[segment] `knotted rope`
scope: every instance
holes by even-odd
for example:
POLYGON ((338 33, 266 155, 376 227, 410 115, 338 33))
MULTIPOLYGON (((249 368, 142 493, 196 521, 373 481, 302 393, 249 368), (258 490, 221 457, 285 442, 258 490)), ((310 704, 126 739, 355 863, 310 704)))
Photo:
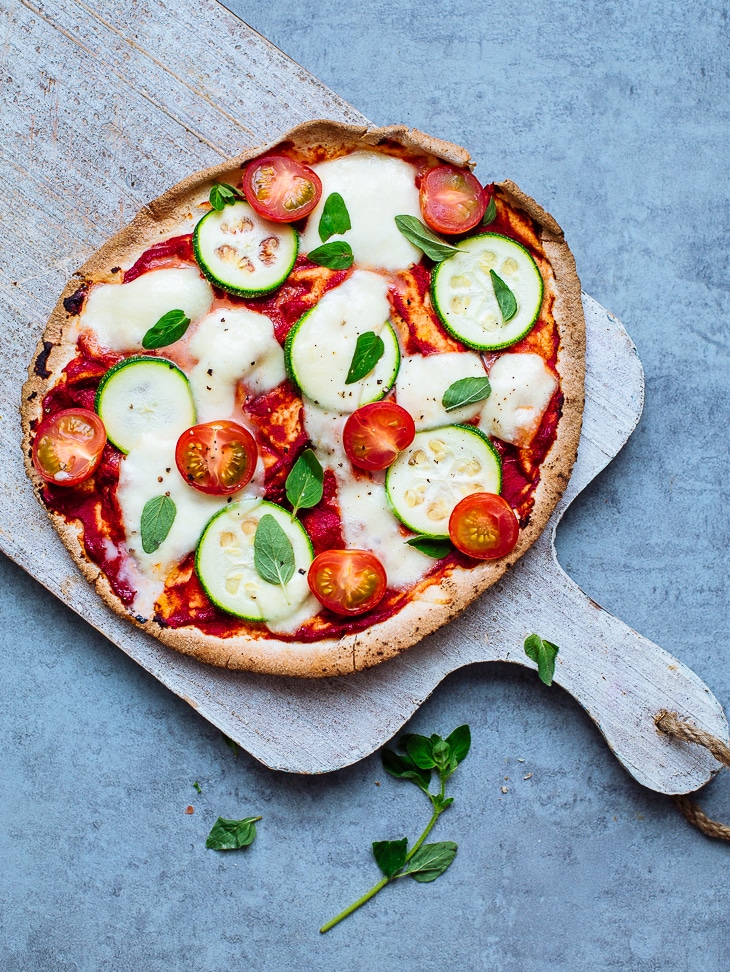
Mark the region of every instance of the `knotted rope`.
MULTIPOLYGON (((666 734, 704 747, 720 762, 730 770, 730 747, 709 733, 681 719, 677 713, 661 710, 656 716, 654 721, 658 729, 666 734)), ((730 841, 730 826, 712 820, 687 795, 677 795, 673 797, 678 808, 688 821, 708 836, 730 841)))

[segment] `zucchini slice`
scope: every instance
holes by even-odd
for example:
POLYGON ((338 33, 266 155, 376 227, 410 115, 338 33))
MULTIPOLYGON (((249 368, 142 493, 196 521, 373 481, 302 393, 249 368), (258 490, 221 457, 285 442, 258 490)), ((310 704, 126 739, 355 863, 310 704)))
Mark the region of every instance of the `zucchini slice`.
POLYGON ((449 516, 457 503, 467 495, 476 492, 500 493, 502 476, 500 457, 485 434, 473 426, 453 425, 417 433, 412 443, 386 471, 385 487, 389 502, 396 516, 412 531, 434 538, 449 538, 449 516))
POLYGON ((239 201, 219 211, 211 210, 196 225, 193 236, 193 245, 196 259, 203 273, 212 283, 233 294, 252 297, 268 293, 283 284, 294 264, 298 250, 298 236, 296 230, 288 225, 269 221, 258 215, 247 202, 239 201))
POLYGON ((498 234, 487 233, 459 242, 460 252, 438 264, 432 275, 432 298, 437 314, 448 331, 467 346, 480 350, 497 350, 510 346, 524 337, 536 323, 542 303, 543 283, 538 267, 530 253, 518 242, 498 234), (512 292, 518 306, 514 315, 505 322, 496 294, 490 270, 494 272, 512 292))
POLYGON ((251 500, 228 505, 210 519, 199 541, 196 554, 196 570, 201 583, 212 602, 222 610, 237 617, 253 621, 283 621, 298 609, 310 594, 306 573, 314 557, 311 542, 301 523, 280 507, 267 501, 251 500), (294 574, 284 587, 264 580, 257 572, 254 561, 254 540, 259 520, 266 514, 271 514, 287 536, 293 547, 295 562, 294 574))
POLYGON ((151 434, 165 440, 178 437, 196 422, 196 412, 187 377, 173 362, 163 358, 150 356, 134 356, 119 362, 104 375, 96 393, 95 408, 104 423, 109 441, 126 454, 138 444, 143 435, 151 434))

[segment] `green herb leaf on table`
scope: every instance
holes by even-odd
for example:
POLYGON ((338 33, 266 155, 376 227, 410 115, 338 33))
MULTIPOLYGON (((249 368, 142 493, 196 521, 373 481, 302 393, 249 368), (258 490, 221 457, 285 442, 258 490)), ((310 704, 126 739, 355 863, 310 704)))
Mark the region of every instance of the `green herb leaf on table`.
POLYGON ((504 325, 517 314, 517 302, 514 295, 506 283, 498 276, 494 270, 490 270, 490 275, 493 285, 495 294, 502 316, 504 325))
POLYGON ((257 572, 262 579, 272 584, 280 584, 286 597, 286 585, 293 576, 295 567, 295 560, 293 548, 291 542, 282 528, 272 514, 264 514, 259 521, 254 538, 254 564, 257 572))
POLYGON ((415 246, 423 251, 428 257, 436 262, 441 262, 459 252, 460 248, 454 246, 443 240, 434 233, 418 218, 408 215, 397 215, 395 219, 396 225, 400 232, 415 246))
POLYGON ((409 736, 407 743, 407 753, 418 767, 422 769, 430 769, 436 766, 433 753, 433 744, 431 740, 423 736, 414 734, 409 736))
POLYGON ((174 343, 184 336, 190 323, 190 318, 186 316, 183 310, 174 309, 163 315, 143 336, 142 345, 145 350, 153 350, 161 348, 174 343))
POLYGON ((385 841, 373 842, 372 847, 376 861, 381 870, 388 878, 392 878, 406 863, 407 844, 407 837, 401 840, 395 841, 385 841))
POLYGON ((444 873, 453 861, 457 853, 458 845, 450 841, 428 844, 423 844, 413 856, 408 863, 405 873, 417 881, 423 883, 430 883, 444 873))
POLYGON ((405 541, 408 545, 412 546, 433 559, 440 559, 452 552, 453 548, 449 540, 432 538, 425 535, 418 535, 405 541))
POLYGON ((311 251, 307 255, 307 259, 311 262, 324 267, 335 270, 340 270, 347 269, 353 264, 354 259, 351 247, 346 241, 335 241, 323 245, 311 251))
POLYGON ((408 779, 415 783, 419 788, 427 792, 431 778, 431 771, 419 768, 407 754, 401 754, 387 749, 382 751, 381 758, 384 769, 395 778, 408 779))
POLYGON ((168 536, 176 516, 176 505, 168 495, 164 494, 147 501, 142 511, 140 529, 142 546, 145 553, 150 554, 155 552, 168 536))
POLYGON ((308 509, 317 505, 322 499, 324 471, 315 454, 311 449, 307 449, 299 457, 288 475, 285 486, 286 495, 293 508, 292 513, 292 519, 296 516, 299 509, 308 509))
POLYGON ((485 211, 482 221, 482 226, 490 225, 496 219, 497 213, 497 209, 495 199, 492 197, 485 211))
POLYGON ((320 238, 324 244, 332 235, 341 235, 352 228, 348 210, 342 196, 336 192, 331 194, 326 198, 318 228, 320 238))
POLYGON ((206 848, 217 850, 234 850, 249 846, 256 837, 256 822, 262 819, 261 815, 237 820, 226 819, 219 817, 210 832, 206 840, 206 848))
POLYGON ((473 404, 487 399, 491 392, 491 386, 488 377, 468 377, 458 380, 450 385, 445 392, 442 399, 442 404, 447 412, 463 406, 473 404))
POLYGON ((372 330, 358 335, 355 351, 345 382, 348 385, 360 380, 368 375, 373 369, 384 353, 385 347, 382 338, 372 330))
POLYGON ((202 793, 202 789, 198 781, 194 781, 193 786, 199 795, 200 794, 202 793))
POLYGON ((463 725, 458 727, 448 736, 446 741, 450 746, 454 757, 458 763, 462 762, 468 753, 471 745, 471 740, 470 729, 468 725, 463 725))
POLYGON ((530 634, 524 642, 524 651, 530 659, 537 664, 539 677, 544 684, 551 686, 554 675, 555 661, 560 648, 556 645, 541 638, 536 634, 530 634))
POLYGON ((216 211, 221 212, 227 205, 231 205, 238 201, 241 197, 237 190, 231 185, 223 183, 215 183, 210 190, 209 199, 211 205, 216 211))

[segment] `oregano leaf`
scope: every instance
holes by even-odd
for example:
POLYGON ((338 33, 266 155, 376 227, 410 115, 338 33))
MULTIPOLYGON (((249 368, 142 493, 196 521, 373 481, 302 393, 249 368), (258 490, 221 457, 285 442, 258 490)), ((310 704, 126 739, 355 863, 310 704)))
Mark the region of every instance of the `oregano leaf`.
POLYGON ((422 883, 430 883, 444 873, 453 861, 458 849, 458 845, 450 841, 441 842, 422 845, 408 863, 405 873, 422 883))
POLYGON ((471 745, 471 737, 469 725, 463 725, 458 727, 447 737, 447 741, 455 758, 458 763, 462 762, 468 753, 471 745))
POLYGON ((539 677, 545 685, 550 686, 554 677, 555 661, 559 650, 558 646, 541 638, 536 634, 530 634, 524 642, 524 648, 526 655, 537 664, 539 677))
POLYGON ((425 769, 435 768, 436 764, 433 753, 433 744, 431 740, 426 737, 414 734, 409 737, 407 744, 407 752, 417 767, 425 769))
POLYGON ((405 541, 408 545, 412 546, 433 559, 440 559, 452 552, 453 548, 449 540, 444 539, 432 538, 425 535, 418 535, 405 541))
POLYGON ((495 271, 490 269, 490 275, 494 289, 495 296, 500 309, 504 324, 511 320, 517 313, 517 302, 513 293, 505 282, 497 275, 495 271))
POLYGON ((372 330, 358 335, 353 358, 345 382, 348 385, 360 380, 368 375, 373 369, 384 353, 385 346, 381 337, 372 330))
POLYGON ((287 477, 285 487, 286 495, 293 508, 292 513, 292 518, 296 515, 299 509, 308 509, 317 505, 321 500, 323 493, 323 487, 324 471, 316 455, 311 449, 307 449, 299 457, 287 477))
POLYGON ((162 494, 147 501, 142 511, 140 529, 142 546, 145 553, 150 554, 155 552, 164 541, 168 535, 175 519, 177 510, 174 501, 166 494, 162 494))
POLYGON ((147 350, 153 350, 168 346, 183 337, 189 327, 190 319, 181 309, 173 309, 164 314, 144 335, 142 341, 143 348, 147 350))
POLYGON ((419 219, 410 215, 396 215, 395 219, 396 225, 401 233, 415 246, 423 251, 428 257, 436 262, 441 262, 459 252, 460 248, 454 246, 443 240, 434 233, 419 219))
POLYGON ((318 227, 320 238, 324 244, 332 235, 341 235, 351 229, 350 216, 343 198, 339 193, 333 192, 327 198, 323 208, 318 227))
POLYGON ((373 842, 372 847, 374 856, 382 872, 389 878, 390 878, 405 865, 407 850, 407 837, 397 841, 385 841, 373 842))
POLYGON ((220 212, 228 205, 232 205, 241 198, 239 193, 234 187, 224 183, 215 183, 210 190, 209 199, 211 205, 216 211, 220 212))
POLYGON ((467 377, 456 381, 447 388, 442 399, 442 404, 447 412, 457 408, 482 401, 489 397, 491 390, 489 378, 485 377, 467 377))
POLYGON ((324 267, 335 270, 340 270, 349 268, 354 263, 354 257, 350 244, 344 241, 334 241, 323 245, 311 251, 307 255, 307 259, 311 262, 324 267))
POLYGON ((497 211, 496 203, 493 195, 487 206, 483 219, 482 217, 482 226, 490 225, 496 219, 497 211))
POLYGON ((233 850, 242 848, 250 845, 256 837, 256 822, 262 819, 261 815, 235 820, 218 817, 206 840, 206 848, 217 850, 233 850))
POLYGON ((254 564, 257 572, 262 579, 272 584, 280 584, 285 593, 285 587, 293 575, 295 567, 295 558, 292 544, 288 537, 273 515, 267 513, 262 516, 258 523, 254 539, 254 564))

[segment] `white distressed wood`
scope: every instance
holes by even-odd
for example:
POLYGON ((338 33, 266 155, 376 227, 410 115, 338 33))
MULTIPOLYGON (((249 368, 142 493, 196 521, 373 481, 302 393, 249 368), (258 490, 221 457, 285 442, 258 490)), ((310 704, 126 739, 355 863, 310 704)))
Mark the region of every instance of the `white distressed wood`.
POLYGON ((295 772, 321 772, 345 766, 365 756, 393 735, 449 672, 476 661, 501 660, 530 665, 521 648, 526 633, 537 629, 561 645, 555 679, 585 707, 622 763, 639 781, 661 792, 687 792, 703 785, 718 765, 697 748, 673 744, 655 731, 651 717, 661 706, 676 709, 712 733, 727 739, 726 718, 709 690, 688 668, 593 604, 559 568, 553 546, 554 529, 568 503, 620 449, 638 421, 644 392, 640 365, 623 327, 591 298, 583 296, 589 325, 587 404, 578 462, 567 493, 543 537, 503 582, 483 596, 458 620, 386 665, 353 676, 312 682, 214 670, 172 653, 107 610, 77 572, 33 496, 22 469, 17 402, 36 338, 69 274, 146 202, 189 172, 276 135, 307 117, 328 117, 361 123, 365 118, 212 0, 180 5, 104 0, 91 6, 72 0, 22 1, 5 8, 0 19, 0 218, 3 227, 0 269, 0 438, 5 474, 0 487, 0 547, 42 583, 218 727, 269 766, 295 772))

